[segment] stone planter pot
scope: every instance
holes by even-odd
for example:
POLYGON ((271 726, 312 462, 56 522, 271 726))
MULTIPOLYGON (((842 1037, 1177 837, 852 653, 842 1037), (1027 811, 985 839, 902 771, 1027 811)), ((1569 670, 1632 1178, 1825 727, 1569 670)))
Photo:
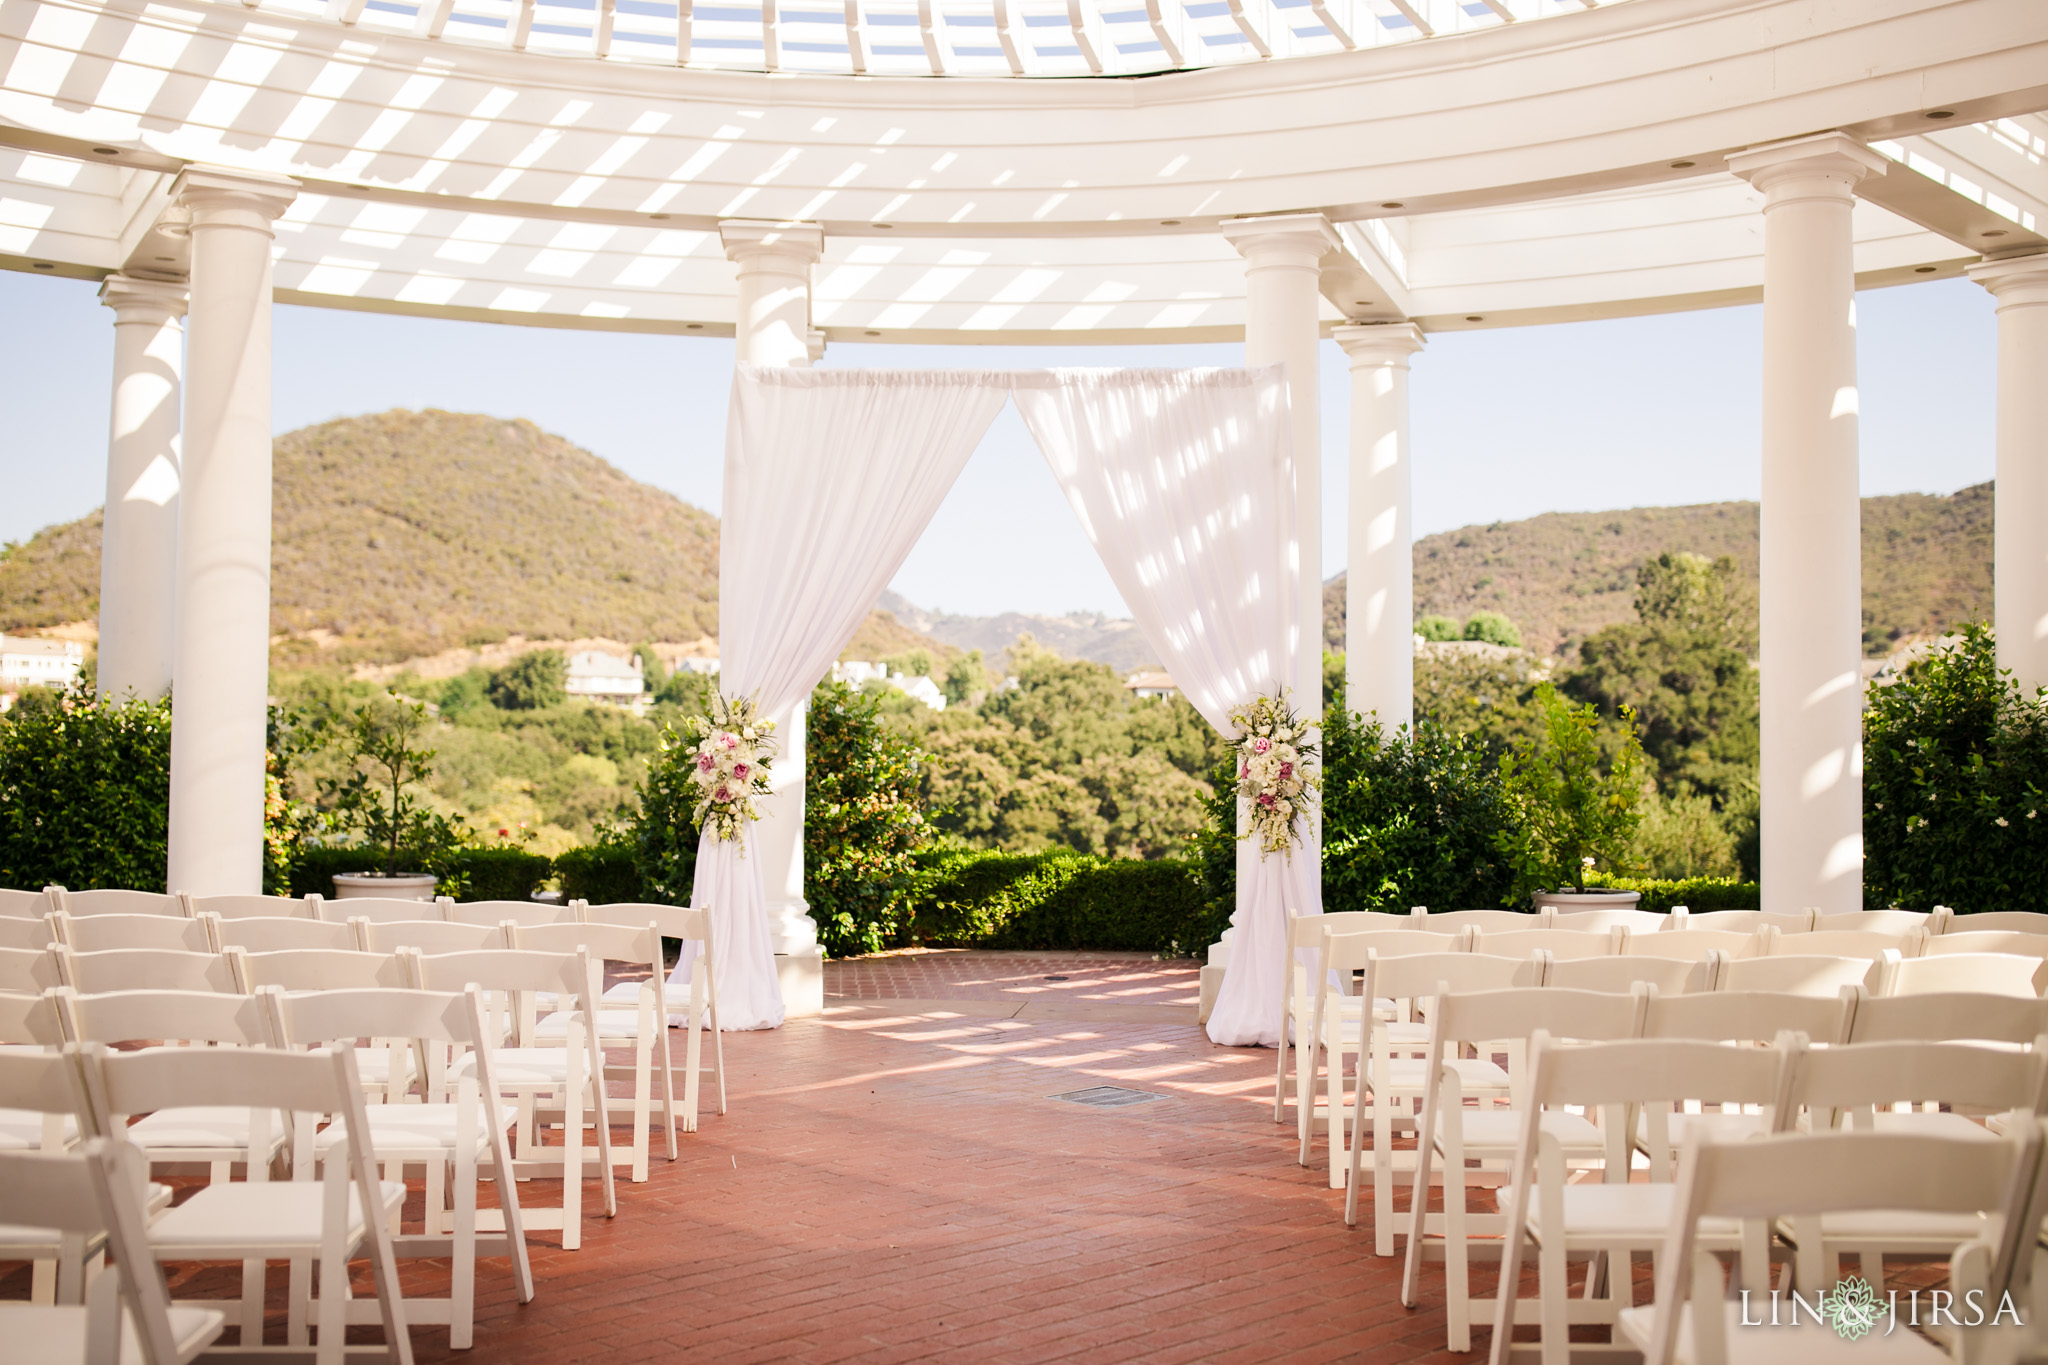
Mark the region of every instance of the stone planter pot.
POLYGON ((428 901, 433 899, 437 882, 435 876, 423 874, 403 874, 396 876, 365 872, 334 875, 332 879, 337 899, 374 898, 389 898, 428 901))
POLYGON ((1640 893, 1632 891, 1567 890, 1552 892, 1536 892, 1532 898, 1535 909, 1540 911, 1547 907, 1554 907, 1558 914, 1568 914, 1580 911, 1611 909, 1634 909, 1640 901, 1640 893))

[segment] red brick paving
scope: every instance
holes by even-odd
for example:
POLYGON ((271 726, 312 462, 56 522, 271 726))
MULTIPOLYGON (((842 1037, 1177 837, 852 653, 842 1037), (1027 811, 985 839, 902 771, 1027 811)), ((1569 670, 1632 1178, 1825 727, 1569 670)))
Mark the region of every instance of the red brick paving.
POLYGON ((827 964, 827 1000, 1013 1000, 1044 1004, 1052 1001, 1193 1006, 1197 1002, 1199 963, 1187 960, 1162 960, 1147 954, 1026 952, 947 949, 912 949, 827 964))

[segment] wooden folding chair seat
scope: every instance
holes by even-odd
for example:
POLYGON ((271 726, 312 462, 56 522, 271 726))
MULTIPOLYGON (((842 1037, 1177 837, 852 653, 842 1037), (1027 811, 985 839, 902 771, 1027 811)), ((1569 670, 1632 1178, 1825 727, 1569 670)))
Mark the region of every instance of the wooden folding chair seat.
MULTIPOLYGON (((405 1185, 377 1181, 368 1146, 340 1140, 328 1150, 324 1179, 311 1179, 311 1150, 317 1120, 338 1114, 349 1133, 366 1131, 353 1051, 342 1047, 297 1054, 268 1048, 152 1048, 137 1052, 113 1052, 94 1044, 80 1054, 88 1109, 97 1137, 120 1133, 123 1115, 193 1104, 247 1109, 260 1117, 281 1109, 292 1118, 294 1149, 292 1181, 252 1180, 207 1186, 167 1212, 147 1232, 148 1247, 158 1261, 319 1262, 317 1299, 291 1306, 317 1324, 315 1365, 341 1365, 348 1317, 348 1261, 363 1255, 372 1265, 386 1349, 402 1365, 410 1365, 412 1357, 387 1222, 404 1205, 405 1185)), ((251 1134, 251 1153, 268 1148, 268 1134, 251 1134)))
POLYGON ((45 892, 6 888, 0 888, 0 918, 10 918, 40 920, 56 908, 45 892))
MULTIPOLYGON (((1402 1302, 1412 1307, 1418 1300, 1423 1263, 1433 1252, 1444 1262, 1448 1343, 1452 1351, 1469 1351, 1472 1316, 1487 1313, 1486 1299, 1471 1295, 1469 1271, 1477 1237, 1498 1237, 1507 1226, 1501 1214, 1473 1214, 1468 1207, 1469 1190, 1504 1182, 1528 1111, 1527 1042, 1539 1029, 1561 1038, 1602 1041, 1633 1037, 1639 1028, 1647 991, 1622 995, 1553 989, 1487 986, 1463 992, 1454 987, 1435 996, 1430 1006, 1431 1042, 1423 1061, 1421 1124, 1410 1187, 1402 1302), (1442 1170, 1443 1213, 1428 1212, 1428 1196, 1433 1172, 1442 1170), (1509 1060, 1505 1072, 1488 1059, 1503 1049, 1509 1060), (1480 1061, 1494 1074, 1474 1076, 1480 1061), (1466 1099, 1477 1099, 1481 1107, 1467 1108, 1466 1099)), ((1544 1115, 1544 1130, 1560 1146, 1564 1160, 1580 1165, 1597 1162, 1627 1135, 1601 1130, 1582 1117, 1559 1112, 1544 1115)), ((1393 1212, 1390 1197, 1384 1211, 1376 1211, 1377 1229, 1391 1252, 1393 1212)))
MULTIPOLYGON (((1666 1123, 1651 1123, 1650 1183, 1633 1182, 1629 1111, 1639 1106, 1670 1112, 1676 1104, 1710 1102, 1762 1108, 1768 1130, 1776 1127, 1790 1058, 1782 1049, 1744 1049, 1698 1040, 1630 1040, 1561 1047, 1541 1030, 1531 1040, 1528 1083, 1514 1158, 1513 1183, 1501 1192, 1506 1217, 1493 1319, 1491 1365, 1510 1365, 1518 1312, 1529 1305, 1520 1296, 1521 1267, 1527 1245, 1535 1246, 1540 1290, 1535 1304, 1543 1365, 1571 1365, 1570 1327, 1587 1323, 1617 1327, 1621 1311, 1633 1306, 1632 1256, 1660 1250, 1675 1211, 1675 1162, 1665 1138, 1666 1123), (1567 1169, 1570 1157, 1586 1154, 1550 1122, 1585 1124, 1574 1109, 1601 1114, 1600 1180, 1590 1183, 1567 1169), (1588 1259, 1586 1294, 1573 1300, 1567 1285, 1568 1263, 1575 1258, 1588 1259)), ((1716 1249, 1743 1250, 1745 1267, 1769 1266, 1767 1226, 1721 1222, 1700 1229, 1716 1249)), ((1767 1281, 1754 1278, 1748 1288, 1766 1292, 1767 1281)))
MULTIPOLYGON (((366 1106, 361 1115, 372 1161, 384 1163, 388 1178, 394 1168, 419 1167, 426 1187, 423 1225, 417 1233, 399 1232, 393 1242, 395 1256, 449 1258, 453 1275, 448 1299, 406 1301, 408 1323, 446 1323, 451 1350, 473 1345, 476 1261, 479 1256, 509 1255, 518 1302, 530 1302, 535 1294, 507 1132, 519 1121, 517 1105, 487 1104, 483 1097, 496 1092, 479 993, 436 993, 410 990, 346 989, 295 995, 267 986, 261 994, 271 1012, 273 1029, 283 1045, 334 1044, 352 1047, 358 1037, 416 1038, 429 1043, 468 1050, 479 1059, 476 1071, 455 1078, 452 1098, 427 1097, 419 1103, 366 1106), (476 1189, 486 1167, 495 1180, 502 1231, 480 1232, 476 1189)), ((315 1156, 323 1161, 355 1130, 343 1119, 322 1130, 312 1144, 315 1156)), ((295 1263, 293 1274, 303 1278, 306 1268, 295 1263)))
POLYGON ((89 953, 123 950, 151 950, 209 954, 218 951, 203 921, 157 915, 111 913, 80 917, 62 911, 49 918, 54 937, 73 952, 89 953))
POLYGON ((307 918, 248 917, 242 918, 222 918, 208 912, 200 917, 214 937, 215 949, 222 952, 235 948, 250 953, 305 950, 359 951, 358 938, 353 926, 307 918))
POLYGON ((0 1340, 9 1359, 60 1365, 187 1365, 218 1339, 226 1319, 217 1309, 171 1306, 160 1270, 149 1252, 138 1159, 119 1140, 94 1139, 72 1154, 0 1152, 0 1207, 67 1240, 111 1246, 117 1264, 99 1273, 81 1305, 0 1303, 0 1340))
MULTIPOLYGON (((1783 1034, 1801 1035, 1815 1045, 1832 1046, 1849 1041, 1850 1029, 1867 999, 1860 988, 1849 987, 1832 997, 1765 992, 1720 991, 1675 995, 1651 988, 1640 1036, 1648 1040, 1682 1039, 1770 1046, 1783 1034)), ((1709 1112, 1716 1132, 1756 1135, 1771 1131, 1767 1116, 1724 1107, 1717 1113, 1694 1108, 1672 1110, 1664 1116, 1665 1146, 1672 1151, 1681 1147, 1696 1116, 1709 1112)), ((1638 1112, 1635 1139, 1637 1150, 1647 1154, 1652 1150, 1652 1124, 1656 1115, 1646 1108, 1638 1112)))
MULTIPOLYGON (((572 903, 583 922, 637 927, 652 923, 664 941, 677 940, 678 960, 662 988, 669 1012, 668 1026, 687 1028, 684 1087, 684 1130, 694 1132, 699 1080, 708 1070, 716 1080, 718 1115, 728 1112, 726 1074, 716 995, 716 954, 710 913, 704 909, 643 903, 609 903, 591 906, 581 900, 572 903), (706 1038, 711 1057, 705 1060, 706 1038)), ((633 982, 622 982, 606 989, 602 997, 605 1006, 622 1007, 638 1001, 639 987, 633 982)))
MULTIPOLYGON (((73 1149, 81 1133, 77 1116, 84 1106, 74 1063, 60 1054, 54 1011, 47 1000, 35 999, 31 1028, 54 1045, 46 1049, 0 1052, 0 1153, 41 1152, 59 1154, 73 1149)), ((0 1261, 31 1262, 31 1302, 82 1304, 89 1262, 103 1250, 100 1237, 71 1234, 52 1224, 22 1220, 1 1200, 0 1211, 8 1211, 0 1225, 0 1261)))
POLYGON ((300 897, 257 895, 215 895, 197 896, 186 893, 182 897, 189 917, 198 918, 208 913, 225 920, 250 919, 280 919, 317 920, 321 918, 319 908, 323 898, 316 893, 300 897))
POLYGON ((187 918, 187 912, 179 895, 119 889, 102 889, 75 891, 53 885, 44 889, 53 910, 79 917, 110 914, 143 914, 187 918))

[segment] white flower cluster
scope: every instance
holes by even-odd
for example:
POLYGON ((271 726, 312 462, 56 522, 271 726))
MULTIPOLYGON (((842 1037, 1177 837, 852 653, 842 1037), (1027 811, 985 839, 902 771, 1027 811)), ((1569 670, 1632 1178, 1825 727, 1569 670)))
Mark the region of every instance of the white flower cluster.
POLYGON ((763 815, 755 799, 768 793, 774 722, 759 718, 753 698, 714 697, 710 716, 690 717, 684 728, 695 743, 691 774, 699 795, 694 817, 700 828, 711 830, 720 840, 743 842, 746 826, 763 815))
POLYGON ((1235 745, 1239 759, 1238 792, 1245 815, 1243 838, 1259 837, 1262 858, 1274 851, 1289 855, 1299 842, 1296 830, 1297 819, 1312 810, 1321 781, 1315 770, 1317 749, 1309 739, 1309 726, 1289 706, 1285 688, 1278 697, 1259 696, 1233 709, 1229 716, 1238 733, 1235 745))

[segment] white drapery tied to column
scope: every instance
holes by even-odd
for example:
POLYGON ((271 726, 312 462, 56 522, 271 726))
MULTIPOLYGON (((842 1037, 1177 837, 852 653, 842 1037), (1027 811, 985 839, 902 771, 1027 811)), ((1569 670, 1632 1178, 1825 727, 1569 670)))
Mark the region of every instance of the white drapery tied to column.
MULTIPOLYGON (((1220 733, 1231 734, 1230 708, 1293 681, 1299 637, 1300 563, 1291 434, 1282 366, 1254 370, 1062 371, 1020 379, 1014 395, 1021 413, 1138 625, 1191 703, 1220 733)), ((1207 1027, 1212 1041, 1230 1045, 1279 1045, 1286 910, 1320 913, 1320 866, 1313 841, 1290 856, 1261 856, 1252 840, 1238 845, 1236 931, 1223 986, 1207 1027)), ((1296 703, 1319 710, 1319 695, 1296 703)))
MULTIPOLYGON (((735 375, 727 431, 720 564, 721 692, 755 698, 762 714, 783 728, 847 644, 916 542, 1007 397, 1007 374, 741 367, 735 375)), ((766 921, 766 897, 751 826, 743 844, 701 836, 691 903, 711 911, 721 1023, 729 1031, 779 1027, 785 1015, 766 921)), ((688 955, 675 970, 677 984, 688 985, 688 955)))

